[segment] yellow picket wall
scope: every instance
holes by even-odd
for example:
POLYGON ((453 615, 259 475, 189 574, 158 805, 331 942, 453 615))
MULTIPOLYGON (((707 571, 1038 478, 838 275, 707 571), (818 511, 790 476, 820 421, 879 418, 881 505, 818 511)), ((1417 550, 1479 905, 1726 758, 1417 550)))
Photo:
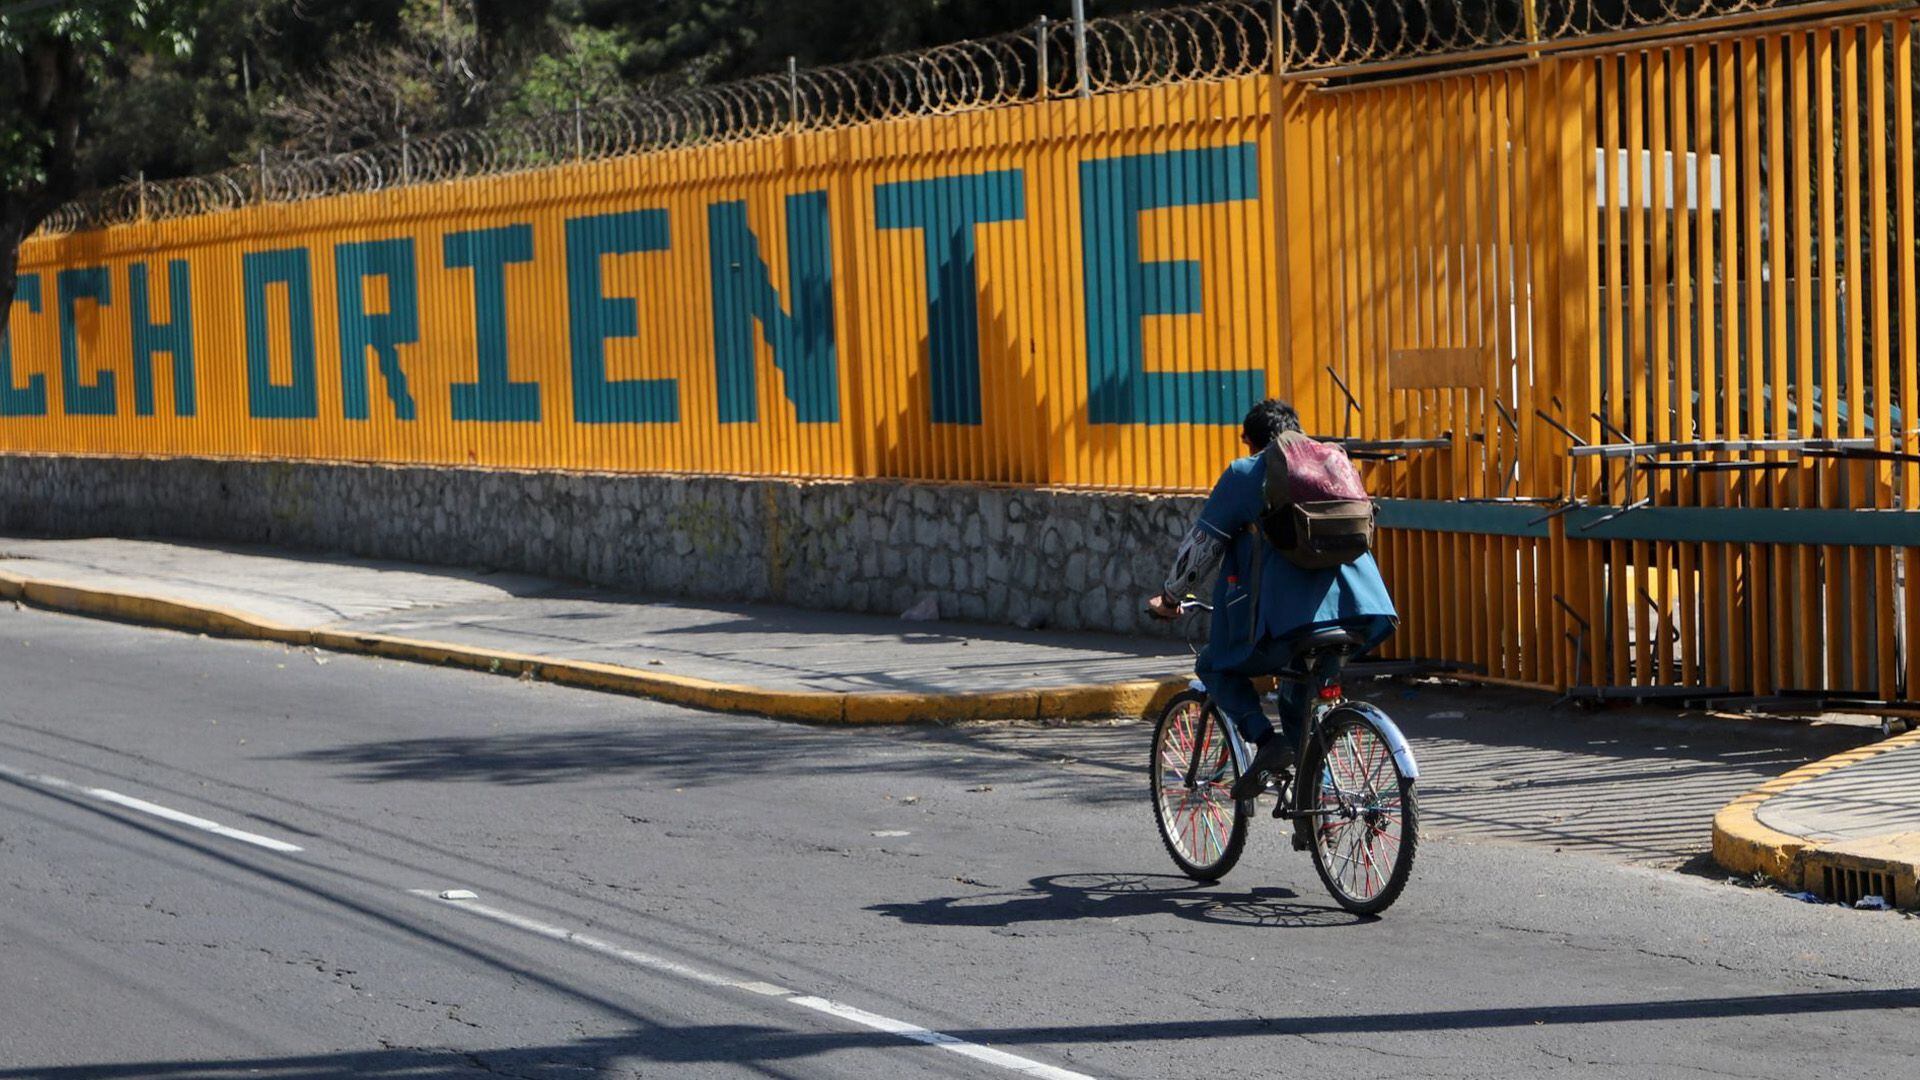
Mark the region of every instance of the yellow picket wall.
MULTIPOLYGON (((31 240, 21 270, 39 279, 39 311, 16 304, 12 386, 44 381, 46 416, 0 416, 0 448, 32 451, 255 457, 823 477, 872 476, 1174 489, 1208 485, 1235 444, 1232 426, 1175 422, 1088 422, 1089 320, 1141 335, 1145 370, 1257 369, 1265 390, 1283 386, 1269 314, 1274 294, 1266 80, 1248 77, 754 140, 369 194, 317 199, 31 240), (823 191, 830 241, 837 419, 799 417, 760 321, 753 324, 757 418, 721 420, 708 231, 710 206, 741 200, 771 284, 789 313, 797 301, 788 273, 788 198, 823 191), (1019 218, 973 224, 980 392, 978 422, 934 422, 926 232, 877 224, 880 185, 1013 173, 1024 203, 1019 218), (1082 222, 1085 168, 1137 156, 1166 183, 1181 183, 1182 150, 1235 154, 1253 181, 1245 196, 1131 214, 1141 261, 1192 260, 1199 270, 1196 314, 1131 316, 1107 302, 1090 311, 1088 276, 1124 268, 1085 264, 1082 222), (568 221, 631 211, 664 211, 670 248, 599 257, 601 307, 631 302, 638 333, 605 341, 607 379, 675 380, 673 421, 585 422, 573 406, 572 337, 568 221), (250 407, 242 262, 249 254, 303 249, 310 264, 318 415, 293 419, 257 416, 250 407), (418 341, 396 346, 416 417, 400 419, 373 351, 343 362, 336 251, 340 244, 409 239, 418 287, 418 341), (449 265, 442 248, 448 234, 530 225, 531 260, 504 264, 509 378, 540 386, 537 421, 455 419, 452 386, 476 380, 476 271, 449 265), (196 407, 192 416, 175 416, 169 354, 153 356, 153 415, 135 414, 131 272, 144 267, 153 322, 166 321, 170 261, 183 259, 190 273, 196 407), (81 294, 62 305, 61 272, 105 267, 108 304, 81 294), (343 366, 365 370, 367 417, 346 418, 343 366), (76 414, 70 394, 100 396, 101 371, 112 381, 111 415, 76 414)), ((287 286, 264 289, 273 383, 294 381, 287 286)), ((392 275, 358 276, 365 314, 392 313, 392 275)), ((936 188, 906 210, 922 216, 944 212, 936 188)))
POLYGON ((1286 244, 1295 395, 1319 430, 1379 439, 1438 440, 1370 470, 1373 491, 1419 505, 1420 514, 1390 508, 1383 563, 1408 619, 1390 646, 1398 655, 1448 659, 1496 679, 1601 694, 1784 695, 1911 703, 1920 674, 1915 497, 1920 386, 1916 326, 1914 10, 1654 39, 1638 45, 1570 48, 1482 69, 1332 87, 1282 80, 1286 244), (1656 448, 1602 457, 1575 443, 1656 448))
MULTIPOLYGON (((1238 450, 1236 418, 1262 394, 1292 397, 1313 432, 1360 439, 1370 488, 1382 499, 1382 563, 1406 619, 1388 648, 1506 682, 1608 695, 1804 695, 1912 703, 1920 677, 1920 536, 1918 452, 1914 19, 1914 8, 1767 26, 1649 27, 1640 40, 1506 49, 1495 63, 1434 73, 1288 71, 779 135, 519 173, 35 238, 22 257, 34 285, 15 306, 12 366, 0 381, 0 450, 306 459, 811 477, 885 477, 1146 490, 1202 491, 1238 450), (308 253, 317 393, 308 418, 265 417, 251 398, 243 266, 286 249, 308 253), (342 329, 372 325, 339 303, 340 245, 410 239, 419 334, 397 351, 418 415, 402 420, 372 353, 345 361, 365 377, 368 417, 348 418, 342 329), (146 274, 150 312, 169 311, 168 264, 191 271, 196 410, 175 415, 170 356, 153 356, 152 416, 135 409, 134 277, 146 274), (476 381, 483 321, 503 318, 510 379, 539 386, 539 420, 455 418, 455 386, 476 381), (448 234, 525 226, 530 257, 504 265, 504 307, 478 302, 479 270, 449 265, 448 234), (616 382, 669 379, 672 414, 594 414, 625 393, 574 375, 580 357, 616 382), (611 214, 655 250, 582 255, 611 214), (724 327, 747 330, 753 376, 720 373, 724 327), (747 229, 716 252, 709 233, 742 201, 747 229), (823 356, 822 303, 832 310, 830 377, 794 358, 823 356), (1668 446, 1601 457, 1600 443, 1668 446), (1728 440, 1788 440, 1793 448, 1739 448, 1728 440)), ((256 312, 272 385, 294 379, 286 287, 268 287, 256 312)), ((391 265, 344 305, 375 317, 396 311, 391 265)))

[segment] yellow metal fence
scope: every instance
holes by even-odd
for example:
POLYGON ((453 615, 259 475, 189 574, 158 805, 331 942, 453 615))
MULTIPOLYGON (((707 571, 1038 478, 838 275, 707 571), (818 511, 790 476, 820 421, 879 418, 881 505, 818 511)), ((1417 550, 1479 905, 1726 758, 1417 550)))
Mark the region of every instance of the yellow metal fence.
POLYGON ((1266 80, 1248 77, 692 148, 527 173, 288 203, 34 239, 22 258, 28 287, 13 315, 15 345, 0 396, 0 447, 31 450, 251 456, 796 476, 866 476, 1183 489, 1207 485, 1235 443, 1229 419, 1281 384, 1270 312, 1274 295, 1266 80))
POLYGON ((1503 681, 1597 693, 1915 698, 1913 585, 1916 375, 1913 11, 1580 49, 1567 41, 1464 72, 1330 82, 1308 73, 1244 76, 764 137, 510 175, 239 209, 33 240, 0 374, 0 448, 52 452, 238 456, 1203 490, 1236 448, 1236 419, 1260 395, 1292 396, 1315 431, 1351 439, 1383 504, 1383 561, 1406 616, 1397 654, 1451 660, 1503 681))
POLYGON ((1597 692, 1823 696, 1888 701, 1914 697, 1909 557, 1920 536, 1914 525, 1916 372, 1913 14, 1907 12, 1530 58, 1475 72, 1330 89, 1291 85, 1283 94, 1290 297, 1295 388, 1321 428, 1398 441, 1401 459, 1376 466, 1374 489, 1411 501, 1386 517, 1415 527, 1388 539, 1396 594, 1410 597, 1402 653, 1464 661, 1502 679, 1597 692))

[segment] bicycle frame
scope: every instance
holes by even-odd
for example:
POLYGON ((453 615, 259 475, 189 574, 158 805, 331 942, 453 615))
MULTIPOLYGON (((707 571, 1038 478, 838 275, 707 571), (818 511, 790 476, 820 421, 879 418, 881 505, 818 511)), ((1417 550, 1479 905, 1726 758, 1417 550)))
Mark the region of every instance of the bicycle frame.
MULTIPOLYGON (((1278 676, 1284 681, 1306 683, 1316 694, 1308 705, 1300 743, 1296 750, 1296 762, 1305 762, 1312 742, 1322 731, 1327 717, 1335 712, 1345 710, 1359 714, 1372 723, 1380 733, 1401 772, 1410 779, 1418 779, 1418 765, 1410 743, 1386 713, 1370 703, 1341 697, 1323 698, 1316 693, 1322 686, 1333 685, 1330 676, 1338 676, 1340 656, 1336 655, 1310 656, 1312 663, 1308 674, 1278 676)), ((1253 751, 1233 724, 1220 717, 1217 724, 1225 737, 1238 773, 1244 775, 1251 763, 1253 751)), ((1338 813, 1334 810, 1321 810, 1303 805, 1305 786, 1297 782, 1290 788, 1291 804, 1276 807, 1275 816, 1289 819, 1338 813)), ((1194 786, 1205 737, 1204 729, 1194 741, 1193 759, 1187 772, 1189 788, 1194 786)), ((1331 778, 1335 795, 1344 806, 1348 799, 1336 776, 1331 778)), ((1207 689, 1199 679, 1189 680, 1189 688, 1204 694, 1207 689)), ((1209 714, 1218 718, 1217 710, 1209 714)))
MULTIPOLYGON (((1372 723, 1380 733, 1401 772, 1409 779, 1418 779, 1418 765, 1408 740, 1383 710, 1367 702, 1349 700, 1341 694, 1323 696, 1324 688, 1337 687, 1347 654, 1336 649, 1313 650, 1298 658, 1305 670, 1299 673, 1283 673, 1277 676, 1281 681, 1305 685, 1311 694, 1295 757, 1296 764, 1306 762, 1308 748, 1321 731, 1326 717, 1337 710, 1351 710, 1372 723)), ((1218 725, 1224 732, 1239 775, 1246 774, 1254 753, 1233 724, 1222 719, 1218 725)), ((1275 817, 1291 818, 1316 815, 1322 812, 1297 804, 1304 800, 1304 785, 1296 782, 1291 789, 1296 805, 1276 807, 1275 817)), ((1196 735, 1186 778, 1189 791, 1196 786, 1206 734, 1204 725, 1196 735)), ((1212 606, 1189 596, 1179 606, 1182 615, 1195 610, 1212 611, 1212 606)), ((1188 681, 1191 689, 1207 696, 1207 688, 1198 678, 1188 681)), ((1334 789, 1343 806, 1348 800, 1333 777, 1334 789)))

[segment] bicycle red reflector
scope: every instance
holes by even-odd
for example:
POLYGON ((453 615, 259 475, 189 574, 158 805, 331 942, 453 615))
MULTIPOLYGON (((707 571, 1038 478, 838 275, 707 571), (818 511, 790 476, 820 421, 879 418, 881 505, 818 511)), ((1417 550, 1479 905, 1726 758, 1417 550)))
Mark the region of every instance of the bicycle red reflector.
POLYGON ((1332 700, 1340 698, 1343 694, 1343 690, 1341 686, 1337 684, 1325 686, 1319 689, 1318 696, 1323 700, 1332 700))

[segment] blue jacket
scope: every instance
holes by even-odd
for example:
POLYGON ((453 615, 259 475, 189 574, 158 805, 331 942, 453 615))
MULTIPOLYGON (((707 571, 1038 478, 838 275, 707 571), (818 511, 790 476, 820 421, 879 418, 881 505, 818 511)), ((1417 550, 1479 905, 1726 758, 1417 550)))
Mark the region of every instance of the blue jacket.
POLYGON ((1334 569, 1310 570, 1299 567, 1256 536, 1253 527, 1264 509, 1264 478, 1259 456, 1249 456, 1232 462, 1217 481, 1202 510, 1199 524, 1229 542, 1214 592, 1208 661, 1217 668, 1229 668, 1246 659, 1259 642, 1330 624, 1370 620, 1374 643, 1391 634, 1397 614, 1373 556, 1369 555, 1334 569), (1248 625, 1254 608, 1249 592, 1251 560, 1257 550, 1262 556, 1257 628, 1248 625))

